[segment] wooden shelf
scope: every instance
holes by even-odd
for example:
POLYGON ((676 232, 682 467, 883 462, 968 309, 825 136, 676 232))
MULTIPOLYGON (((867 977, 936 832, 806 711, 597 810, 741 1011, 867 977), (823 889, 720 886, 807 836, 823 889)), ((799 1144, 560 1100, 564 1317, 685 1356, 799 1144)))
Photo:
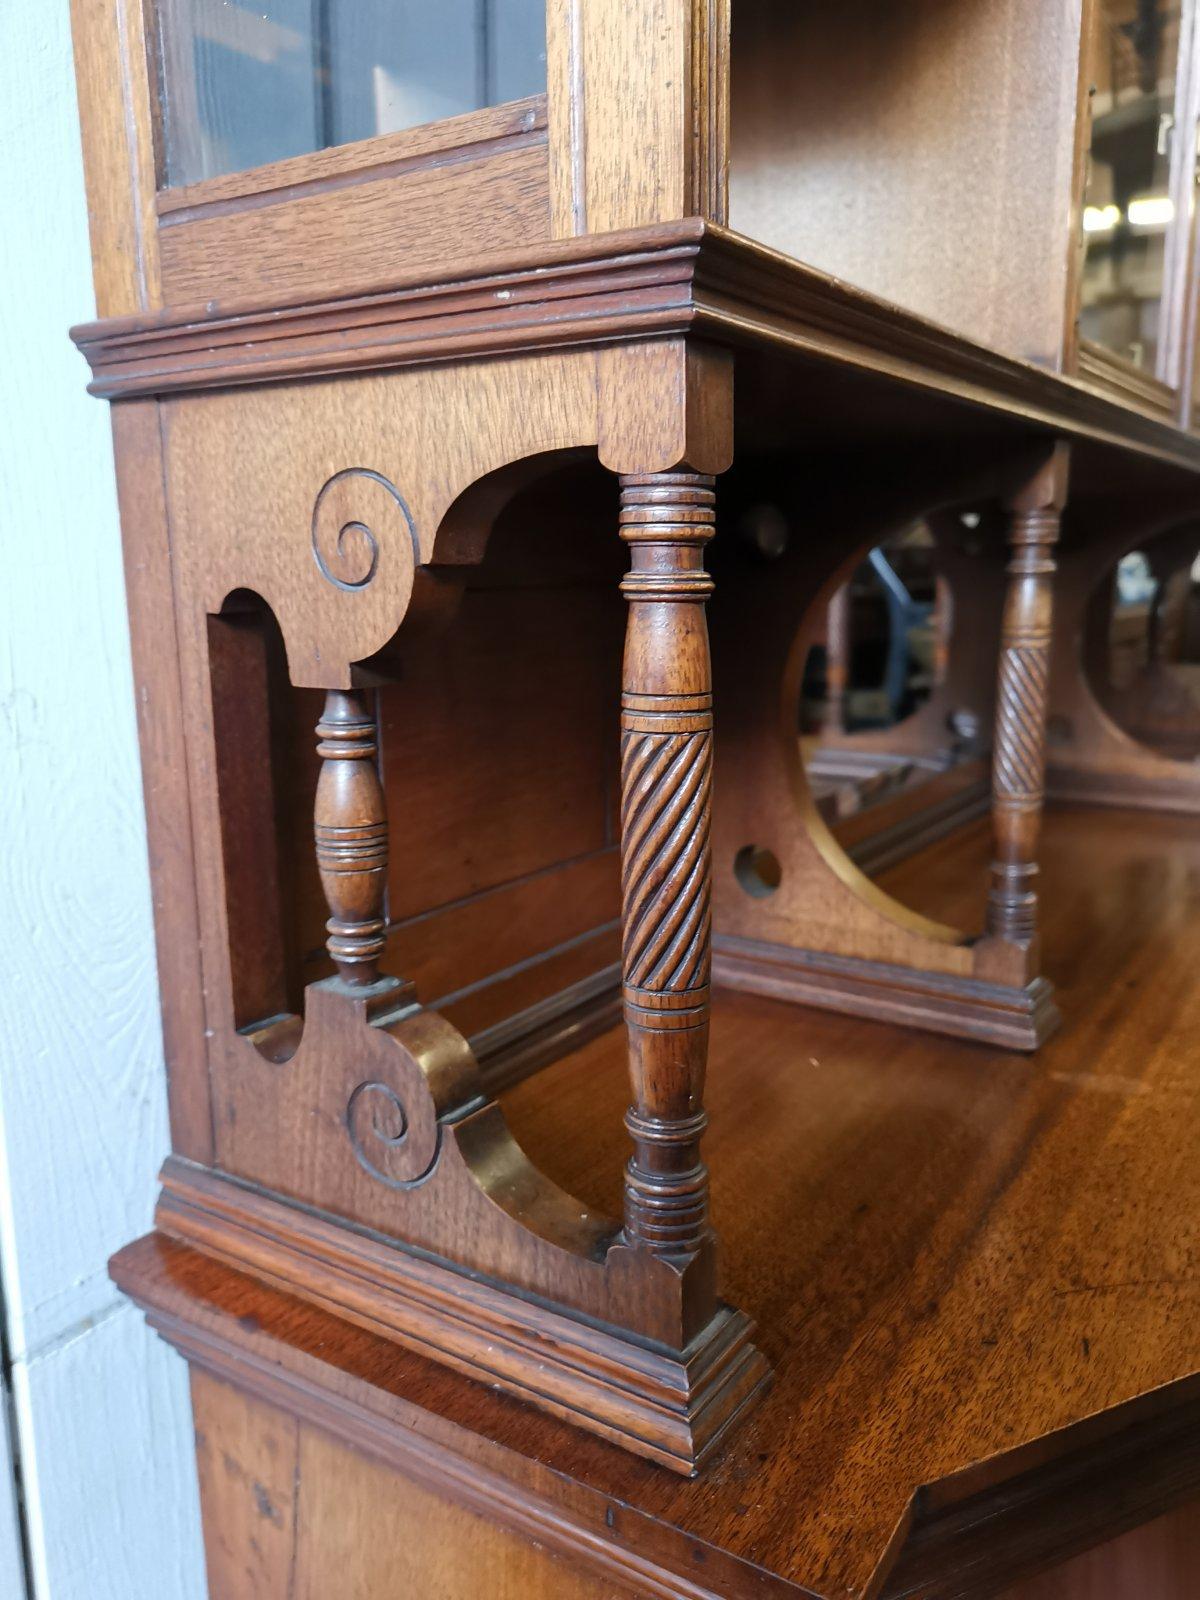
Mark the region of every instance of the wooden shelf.
MULTIPOLYGON (((476 1507, 563 1548, 583 1542, 627 1582, 652 1565, 678 1575, 677 1587, 645 1588, 651 1594, 985 1596, 1200 1491, 1194 1410, 1200 1405, 1200 1285, 1192 1268, 1200 1249, 1200 1089, 1191 1042, 1200 1028, 1200 840, 1190 822, 1071 807, 1048 814, 1043 868, 1044 948, 1068 1026, 1034 1058, 731 994, 714 1005, 706 1146, 729 1296, 755 1317, 775 1386, 716 1462, 694 1482, 680 1479, 166 1241, 146 1240, 117 1257, 116 1276, 191 1359, 293 1409, 418 1475, 469 1478, 476 1507)), ((617 1205, 627 1087, 621 1033, 607 1033, 505 1096, 510 1125, 534 1161, 587 1203, 617 1205)), ((986 830, 974 825, 893 870, 886 885, 901 895, 918 885, 946 916, 987 855, 986 830)))

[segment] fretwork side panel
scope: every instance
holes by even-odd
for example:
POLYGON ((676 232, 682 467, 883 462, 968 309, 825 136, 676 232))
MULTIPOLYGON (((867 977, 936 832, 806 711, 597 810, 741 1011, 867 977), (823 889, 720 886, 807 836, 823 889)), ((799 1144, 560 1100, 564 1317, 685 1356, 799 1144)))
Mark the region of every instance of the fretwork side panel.
MULTIPOLYGON (((484 564, 472 573, 448 627, 403 641, 390 680, 368 690, 379 722, 379 764, 391 823, 386 905, 389 932, 383 971, 414 980, 421 997, 469 1035, 485 1034, 536 1007, 615 994, 619 941, 617 706, 623 616, 612 578, 621 558, 608 529, 567 542, 553 490, 522 497, 499 521, 484 564)), ((249 986, 241 1026, 279 1009, 302 1011, 304 986, 332 972, 324 947, 327 911, 312 843, 312 807, 320 763, 313 737, 324 696, 289 685, 278 631, 262 612, 255 627, 214 624, 214 697, 227 634, 245 655, 247 634, 258 634, 269 706, 273 812, 261 789, 263 744, 245 740, 248 717, 245 672, 225 709, 230 757, 221 785, 229 793, 241 766, 253 764, 239 788, 263 811, 261 848, 235 848, 240 918, 231 913, 230 930, 246 930, 235 972, 266 965, 274 975, 249 986), (274 983, 275 1005, 261 998, 274 983)), ((226 848, 244 844, 248 808, 238 800, 237 835, 226 848)))

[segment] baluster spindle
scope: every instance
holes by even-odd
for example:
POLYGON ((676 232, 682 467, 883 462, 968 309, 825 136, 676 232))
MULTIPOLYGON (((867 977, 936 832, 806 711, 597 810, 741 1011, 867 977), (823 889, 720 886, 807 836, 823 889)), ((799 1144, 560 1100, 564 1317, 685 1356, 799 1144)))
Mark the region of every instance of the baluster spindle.
POLYGON ((1002 628, 993 760, 993 816, 994 850, 986 922, 988 933, 1013 943, 1032 944, 1037 933, 1037 849, 1044 798, 1045 749, 1049 659, 1052 626, 1054 557, 1065 494, 1065 452, 1059 449, 1047 467, 1008 503, 1010 559, 1002 628))
POLYGON ((623 991, 633 1102, 625 1120, 635 1146, 626 1173, 624 1221, 627 1241, 666 1255, 686 1255, 702 1247, 708 1231, 708 1179, 698 1148, 706 1122, 702 1102, 708 1043, 711 945, 712 694, 705 603, 713 584, 703 567, 704 546, 714 533, 713 478, 685 472, 622 477, 620 531, 630 548, 631 566, 621 585, 628 607, 622 695, 622 807, 623 991))
POLYGON ((385 947, 384 905, 387 870, 388 844, 385 798, 376 765, 377 739, 376 723, 359 691, 328 691, 323 714, 317 725, 318 753, 323 759, 316 792, 315 815, 316 853, 322 884, 332 914, 327 923, 327 948, 344 982, 361 987, 379 980, 378 961, 385 947))

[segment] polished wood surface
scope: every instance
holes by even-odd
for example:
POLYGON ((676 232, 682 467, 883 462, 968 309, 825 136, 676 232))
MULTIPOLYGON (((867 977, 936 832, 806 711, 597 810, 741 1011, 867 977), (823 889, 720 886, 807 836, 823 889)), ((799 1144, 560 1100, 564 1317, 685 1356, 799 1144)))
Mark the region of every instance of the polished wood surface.
MULTIPOLYGON (((1200 443, 1155 387, 1074 357, 1091 0, 920 1, 864 28, 862 1, 783 19, 718 0, 548 0, 546 96, 166 193, 146 7, 73 0, 100 322, 76 330, 98 393, 114 401, 162 970, 174 1140, 158 1218, 173 1239, 135 1246, 114 1270, 195 1364, 339 1440, 310 1442, 317 1507, 293 1522, 296 1592, 401 1581, 362 1544, 363 1505, 320 1511, 330 1481, 386 1498, 379 1462, 443 1495, 416 1508, 454 1549, 409 1582, 460 1585, 494 1545, 461 1519, 478 1510, 634 1594, 831 1594, 965 1595, 1019 1580, 1187 1496, 1198 1476, 1190 1438, 1186 1034, 1193 1027, 1190 841, 1166 823, 1155 838, 1081 813, 1048 829, 1041 928, 1069 1027, 1038 1062, 885 1028, 881 1016, 1033 1049, 1054 1016, 1022 897, 1035 860, 1036 782, 997 797, 1000 873, 990 935, 946 918, 987 882, 987 827, 942 840, 863 895, 843 857, 797 837, 795 622, 881 520, 1007 501, 1057 444, 1072 451, 1063 550, 1103 537, 1123 508, 1160 531, 1195 513, 1200 443), (618 543, 615 499, 662 492, 671 538, 633 543, 624 819, 616 821, 617 576, 488 561, 558 469, 583 462, 582 503, 540 523, 551 544, 618 543), (786 482, 809 555, 743 587, 713 546, 713 689, 718 731, 710 841, 708 707, 690 498, 712 479, 732 512, 786 482), (811 940, 858 1022, 726 995, 716 1008, 707 1085, 709 861, 717 922, 774 993, 809 999, 811 940), (784 869, 771 927, 730 898, 737 850, 775 845, 784 869), (680 768, 640 767, 638 714, 687 710, 680 768), (624 856, 627 1038, 612 1022, 618 855, 624 856), (310 738, 325 703, 322 777, 310 738)), ((1002 675, 999 749, 1041 772, 1041 692, 1024 699, 1002 675)), ((1188 326, 1197 267, 1172 246, 1167 325, 1188 326)), ((235 1575, 254 1556, 252 1522, 218 1509, 235 1575)), ((246 1419, 214 1402, 214 1435, 239 1442, 246 1419)), ((1043 622, 1045 586, 1010 608, 1014 623, 1043 622)))
MULTIPOLYGON (((711 1587, 650 1568, 600 1571, 590 1552, 562 1550, 532 1529, 496 1521, 455 1501, 446 1484, 428 1480, 347 1446, 332 1433, 212 1377, 200 1365, 192 1373, 192 1392, 209 1590, 214 1600, 292 1600, 299 1594, 322 1600, 333 1591, 352 1600, 409 1593, 454 1600, 484 1592, 498 1600, 613 1600, 618 1596, 696 1597, 715 1594, 711 1587), (390 1536, 380 1540, 376 1530, 386 1523, 390 1536)), ((1195 1563, 1200 1557, 1200 1500, 1192 1502, 1005 1590, 995 1600, 1192 1600, 1195 1563)))
MULTIPOLYGON (((143 1299, 169 1301, 171 1318, 235 1323, 251 1303, 261 1330, 336 1367, 320 1383, 379 1386, 379 1405, 436 1411, 459 1449, 479 1450, 492 1471, 603 1525, 603 1505, 618 1505, 624 1542, 663 1554, 641 1517, 682 1530, 672 1561, 698 1543, 735 1561, 713 1593, 869 1594, 887 1567, 925 1573, 921 1595, 983 1595, 1161 1512, 1200 1487, 1200 1461, 1181 1444, 1200 1393, 1195 1291, 1186 1267, 1195 1250, 1197 1085, 1191 1068, 1198 1007, 1200 845, 1185 822, 1163 819, 1152 834, 1122 813, 1051 808, 1046 820, 1044 942, 1068 1025, 1034 1060, 734 995, 717 996, 708 1095, 714 1214, 728 1248, 727 1278, 740 1303, 757 1315, 776 1371, 774 1388, 711 1468, 690 1485, 434 1370, 382 1341, 249 1285, 230 1287, 176 1245, 131 1260, 118 1274, 143 1299), (789 1231, 771 1225, 779 1214, 803 1220, 789 1231)), ((625 1065, 619 1033, 606 1036, 505 1096, 509 1124, 548 1171, 597 1204, 617 1205, 625 1065)), ((892 887, 935 878, 939 859, 987 861, 988 827, 981 823, 955 843, 944 842, 895 870, 892 887)), ((942 912, 950 911, 965 875, 950 870, 942 912)))

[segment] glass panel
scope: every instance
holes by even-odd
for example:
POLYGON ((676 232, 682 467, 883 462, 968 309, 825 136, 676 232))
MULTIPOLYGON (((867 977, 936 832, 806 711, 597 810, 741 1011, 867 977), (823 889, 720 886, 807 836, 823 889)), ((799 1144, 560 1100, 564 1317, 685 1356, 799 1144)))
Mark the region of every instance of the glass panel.
POLYGON ((162 118, 166 185, 177 186, 331 146, 381 135, 541 92, 546 88, 544 0, 253 0, 159 0, 162 118))
POLYGON ((1153 373, 1157 364, 1166 241, 1174 216, 1170 177, 1181 10, 1180 0, 1100 0, 1093 43, 1091 147, 1084 215, 1085 252, 1080 329, 1082 336, 1153 373))

